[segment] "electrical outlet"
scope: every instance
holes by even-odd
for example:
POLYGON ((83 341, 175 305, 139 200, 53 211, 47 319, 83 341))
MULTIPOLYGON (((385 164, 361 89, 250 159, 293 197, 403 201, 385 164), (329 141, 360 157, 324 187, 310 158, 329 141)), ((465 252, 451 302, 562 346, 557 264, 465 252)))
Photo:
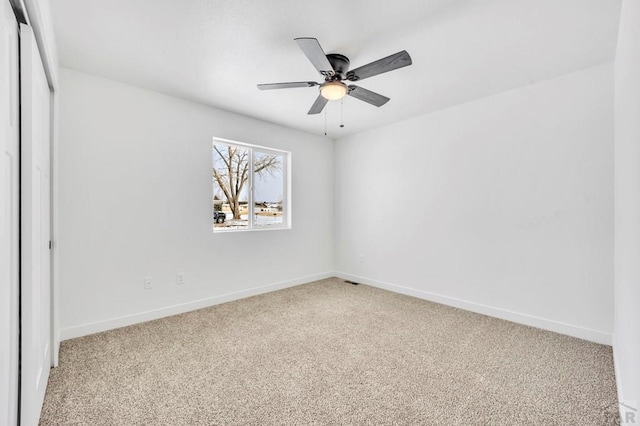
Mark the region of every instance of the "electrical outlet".
POLYGON ((359 258, 359 262, 360 264, 364 264, 365 262, 365 257, 364 255, 360 255, 359 258))
POLYGON ((180 285, 184 285, 184 274, 185 273, 181 272, 177 274, 177 284, 180 285))
POLYGON ((151 289, 153 288, 152 283, 152 277, 148 276, 144 278, 144 289, 151 289))

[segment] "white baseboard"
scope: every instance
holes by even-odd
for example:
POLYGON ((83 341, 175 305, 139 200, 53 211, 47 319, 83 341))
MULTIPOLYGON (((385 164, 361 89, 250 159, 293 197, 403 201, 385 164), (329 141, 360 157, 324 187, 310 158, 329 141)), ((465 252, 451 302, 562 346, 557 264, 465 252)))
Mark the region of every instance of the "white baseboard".
POLYGON ((335 275, 340 278, 403 294, 470 311, 530 326, 606 345, 612 345, 612 335, 607 333, 530 315, 468 301, 421 290, 401 286, 337 271, 335 275))
POLYGON ((630 422, 626 423, 621 420, 626 418, 627 413, 632 413, 637 423, 637 409, 640 408, 637 400, 627 400, 623 391, 621 365, 619 358, 618 343, 617 335, 614 332, 613 337, 613 357, 614 371, 616 382, 618 401, 621 424, 630 424, 630 422))
POLYGON ((134 314, 119 317, 97 322, 89 323, 60 330, 60 340, 62 341, 110 330, 135 324, 183 313, 244 298, 250 297, 331 277, 336 276, 332 271, 327 273, 319 274, 266 285, 243 290, 209 298, 197 300, 134 314))
POLYGON ((618 402, 624 401, 621 379, 620 365, 619 360, 617 348, 618 348, 617 337, 614 333, 612 340, 613 363, 614 365, 614 373, 616 380, 617 392, 618 398, 618 402))
MULTIPOLYGON (((613 345, 612 335, 607 333, 547 319, 468 301, 443 295, 388 283, 342 272, 327 272, 325 273, 247 289, 218 296, 189 302, 92 323, 85 324, 60 330, 60 341, 66 340, 165 317, 270 292, 335 276, 356 282, 438 303, 486 315, 591 341, 602 344, 613 345)), ((614 360, 616 353, 614 347, 614 360)))
POLYGON ((55 330, 54 333, 55 338, 53 340, 52 366, 53 367, 57 367, 59 362, 60 345, 61 341, 61 334, 60 330, 55 330))

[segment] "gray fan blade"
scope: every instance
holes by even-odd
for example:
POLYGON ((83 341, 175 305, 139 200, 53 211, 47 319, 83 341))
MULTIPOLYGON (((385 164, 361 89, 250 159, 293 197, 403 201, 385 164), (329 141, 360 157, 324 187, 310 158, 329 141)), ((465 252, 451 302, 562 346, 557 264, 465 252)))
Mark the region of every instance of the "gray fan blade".
POLYGON ((328 100, 321 95, 319 95, 314 103, 308 113, 308 115, 317 114, 321 112, 324 108, 328 100))
POLYGON ((397 53, 352 70, 347 73, 347 79, 351 81, 357 81, 400 68, 411 65, 412 61, 410 56, 405 50, 397 53))
POLYGON ((348 95, 373 105, 379 107, 386 103, 391 99, 384 96, 366 89, 353 85, 348 85, 349 90, 348 95))
POLYGON ((290 82, 282 83, 260 84, 257 85, 258 89, 263 90, 281 89, 290 88, 294 88, 311 87, 319 85, 319 83, 311 81, 312 82, 290 82))
POLYGON ((295 40, 303 52, 314 66, 323 76, 332 75, 334 71, 317 39, 313 38, 296 38, 295 40))

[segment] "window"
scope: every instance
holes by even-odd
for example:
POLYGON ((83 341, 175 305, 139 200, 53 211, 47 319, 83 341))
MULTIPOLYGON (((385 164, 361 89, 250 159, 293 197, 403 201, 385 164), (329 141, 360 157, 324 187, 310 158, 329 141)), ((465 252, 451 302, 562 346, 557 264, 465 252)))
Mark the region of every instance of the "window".
POLYGON ((290 164, 290 153, 284 151, 213 138, 213 166, 212 171, 213 193, 213 232, 224 232, 232 230, 282 229, 290 227, 290 187, 288 175, 290 164))

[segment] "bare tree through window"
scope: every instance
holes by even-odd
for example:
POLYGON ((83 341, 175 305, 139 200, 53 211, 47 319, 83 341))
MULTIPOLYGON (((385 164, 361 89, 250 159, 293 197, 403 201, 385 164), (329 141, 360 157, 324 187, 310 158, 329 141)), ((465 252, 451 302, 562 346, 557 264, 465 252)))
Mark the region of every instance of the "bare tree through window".
MULTIPOLYGON (((257 220, 259 216, 266 216, 265 211, 273 212, 271 224, 282 224, 282 209, 284 194, 284 172, 285 155, 259 151, 253 152, 252 148, 245 146, 214 142, 213 147, 213 153, 214 211, 221 212, 225 209, 230 212, 230 218, 222 227, 233 227, 237 228, 248 227, 250 211, 254 211, 254 224, 259 226, 265 222, 257 220), (251 170, 253 166, 253 181, 257 193, 254 195, 249 187, 251 180, 251 170), (259 199, 253 200, 254 196, 269 197, 273 199, 259 199)), ((214 213, 215 217, 222 213, 214 213)))

